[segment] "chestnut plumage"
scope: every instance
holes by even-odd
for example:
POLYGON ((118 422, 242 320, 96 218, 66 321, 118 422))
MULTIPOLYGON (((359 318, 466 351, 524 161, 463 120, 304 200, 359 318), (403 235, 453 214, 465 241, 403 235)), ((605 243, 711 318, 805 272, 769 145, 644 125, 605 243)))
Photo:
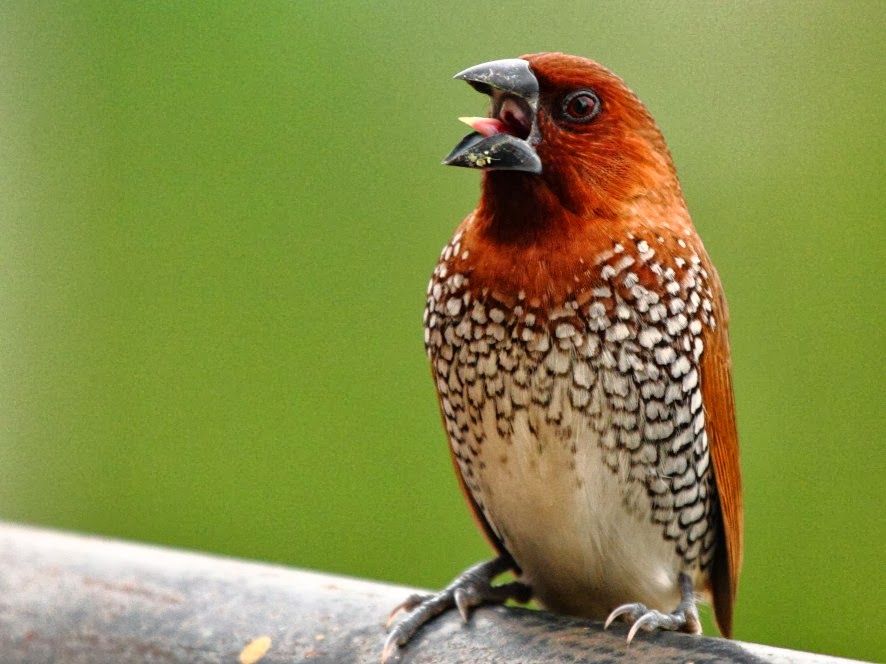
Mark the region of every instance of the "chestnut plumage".
POLYGON ((444 162, 483 170, 481 199, 444 249, 429 285, 425 315, 425 341, 455 468, 470 507, 500 557, 471 570, 439 594, 407 600, 408 615, 395 626, 385 647, 385 658, 439 611, 455 605, 465 614, 476 603, 532 595, 544 606, 559 612, 599 619, 622 617, 634 624, 629 640, 640 627, 700 632, 694 594, 711 597, 720 631, 729 637, 742 552, 742 505, 726 306, 719 278, 690 219, 669 151, 653 117, 620 78, 591 60, 554 52, 474 66, 458 75, 491 98, 490 118, 464 118, 475 130, 444 162), (505 587, 490 585, 493 577, 509 567, 520 580, 505 587))

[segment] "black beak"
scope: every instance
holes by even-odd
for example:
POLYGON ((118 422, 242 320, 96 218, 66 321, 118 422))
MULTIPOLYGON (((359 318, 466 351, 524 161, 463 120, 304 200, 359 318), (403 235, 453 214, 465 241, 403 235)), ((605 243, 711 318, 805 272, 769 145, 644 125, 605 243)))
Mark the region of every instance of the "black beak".
POLYGON ((537 174, 542 173, 542 164, 533 146, 539 142, 536 121, 539 88, 537 79, 532 72, 527 61, 519 59, 504 59, 477 65, 456 74, 454 78, 464 80, 480 92, 490 95, 492 103, 490 118, 462 118, 466 123, 478 130, 465 137, 442 162, 448 165, 494 170, 522 171, 537 174))

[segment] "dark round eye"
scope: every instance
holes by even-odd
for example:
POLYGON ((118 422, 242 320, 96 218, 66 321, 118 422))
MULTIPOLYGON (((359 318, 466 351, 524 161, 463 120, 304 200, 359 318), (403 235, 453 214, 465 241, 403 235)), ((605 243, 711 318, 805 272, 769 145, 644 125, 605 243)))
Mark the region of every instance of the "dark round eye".
POLYGON ((586 123, 593 119, 599 112, 601 107, 599 99, 595 93, 589 90, 581 90, 572 93, 565 97, 562 104, 563 114, 566 119, 572 122, 579 123, 586 123))

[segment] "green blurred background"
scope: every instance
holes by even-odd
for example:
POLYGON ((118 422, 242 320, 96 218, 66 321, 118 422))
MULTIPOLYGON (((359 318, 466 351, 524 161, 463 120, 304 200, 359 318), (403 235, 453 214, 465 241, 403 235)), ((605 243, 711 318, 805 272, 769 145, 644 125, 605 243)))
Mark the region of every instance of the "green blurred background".
POLYGON ((490 551, 473 525, 456 486, 422 347, 421 316, 425 286, 440 249, 477 198, 479 174, 438 164, 465 131, 456 116, 485 113, 486 99, 450 76, 467 65, 544 49, 592 56, 621 74, 648 104, 669 140, 695 220, 725 283, 731 307, 735 380, 746 489, 747 545, 735 630, 739 639, 863 658, 884 658, 884 341, 884 103, 886 2, 708 4, 697 2, 483 4, 472 0, 436 8, 395 3, 0 3, 0 517, 436 588, 490 551))

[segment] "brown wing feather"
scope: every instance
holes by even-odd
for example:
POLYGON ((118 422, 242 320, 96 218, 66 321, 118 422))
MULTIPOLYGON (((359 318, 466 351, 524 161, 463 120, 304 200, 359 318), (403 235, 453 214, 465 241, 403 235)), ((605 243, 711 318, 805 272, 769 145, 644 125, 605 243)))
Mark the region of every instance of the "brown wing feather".
POLYGON ((705 269, 712 275, 712 289, 716 295, 712 310, 717 324, 714 329, 706 328, 704 335, 704 351, 701 368, 703 401, 705 410, 706 427, 720 506, 722 536, 715 555, 711 582, 715 617, 721 633, 728 638, 732 635, 733 609, 742 559, 743 541, 743 514, 738 442, 731 374, 731 359, 727 328, 728 312, 718 279, 712 266, 708 264, 705 269))

